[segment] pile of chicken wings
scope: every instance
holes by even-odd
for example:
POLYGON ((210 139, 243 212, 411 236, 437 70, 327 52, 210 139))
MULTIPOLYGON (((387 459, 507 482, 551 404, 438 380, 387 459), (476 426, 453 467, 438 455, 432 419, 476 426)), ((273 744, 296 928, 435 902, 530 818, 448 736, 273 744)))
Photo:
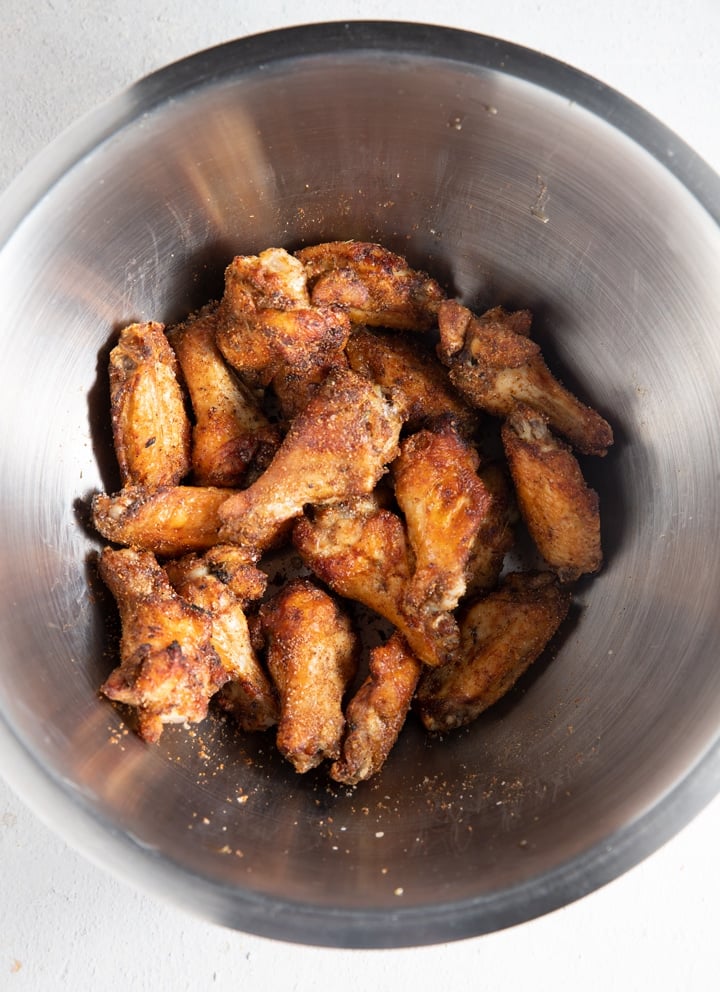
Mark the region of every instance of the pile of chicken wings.
POLYGON ((350 241, 318 244, 291 254, 280 247, 233 259, 227 268, 223 298, 169 329, 153 321, 123 328, 109 361, 112 427, 122 489, 92 498, 93 525, 108 543, 99 554, 99 572, 117 602, 121 623, 120 662, 101 688, 107 698, 132 707, 140 737, 157 743, 165 724, 201 722, 213 701, 246 732, 274 730, 278 750, 301 774, 328 760, 330 778, 351 786, 376 774, 388 757, 412 706, 428 731, 448 731, 467 724, 502 696, 543 651, 568 613, 574 581, 601 568, 599 498, 586 484, 575 453, 604 456, 613 439, 608 423, 555 380, 531 335, 531 313, 497 307, 479 315, 446 296, 438 283, 381 245, 350 241), (301 572, 270 591, 266 563, 287 548, 303 562, 301 572), (386 622, 386 635, 376 647, 363 646, 353 602, 386 622), (512 570, 507 563, 520 529, 531 538, 541 567, 512 570))

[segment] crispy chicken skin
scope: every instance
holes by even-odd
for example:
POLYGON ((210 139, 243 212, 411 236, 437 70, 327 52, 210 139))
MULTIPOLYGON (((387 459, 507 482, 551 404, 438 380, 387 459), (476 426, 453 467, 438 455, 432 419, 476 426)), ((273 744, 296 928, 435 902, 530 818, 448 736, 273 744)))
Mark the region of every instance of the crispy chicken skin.
POLYGON ((219 324, 216 338, 218 346, 228 362, 254 384, 267 385, 283 366, 289 365, 300 370, 315 367, 318 355, 326 356, 343 348, 350 331, 348 316, 337 307, 320 307, 311 305, 307 289, 305 269, 299 261, 282 249, 271 248, 256 256, 237 256, 226 269, 224 294, 220 305, 219 324))
POLYGON ((326 759, 338 758, 345 724, 342 708, 343 698, 358 669, 359 642, 350 620, 334 599, 309 580, 297 579, 288 583, 270 600, 262 605, 259 617, 261 629, 267 643, 267 665, 278 691, 280 703, 280 718, 277 735, 277 748, 299 773, 307 772, 326 759))
POLYGON ((405 519, 410 545, 414 554, 415 567, 405 594, 406 611, 424 613, 431 626, 455 624, 449 613, 455 609, 465 592, 467 566, 476 537, 490 505, 490 498, 477 473, 479 458, 475 448, 461 437, 451 419, 435 423, 433 430, 422 430, 405 439, 392 469, 396 497, 405 519))
POLYGON ((294 421, 267 470, 247 489, 232 496, 220 509, 222 540, 241 545, 259 555, 274 543, 286 523, 299 516, 306 504, 317 504, 371 491, 396 454, 403 417, 403 411, 373 383, 349 370, 339 369, 330 374, 294 421))
POLYGON ((361 603, 389 621, 403 633, 417 657, 430 665, 442 664, 450 656, 457 644, 457 632, 453 624, 449 630, 438 624, 430 624, 425 614, 417 611, 406 612, 405 596, 413 565, 403 524, 398 515, 380 506, 375 493, 313 509, 311 519, 306 515, 296 523, 293 532, 293 542, 305 564, 338 594, 361 603))
POLYGON ((279 445, 279 433, 264 414, 253 390, 238 378, 228 366, 215 341, 219 317, 217 308, 206 310, 170 331, 169 340, 177 356, 190 397, 195 420, 192 429, 192 460, 193 482, 198 485, 233 487, 241 485, 249 466, 259 449, 262 458, 266 459, 279 445))
POLYGON ((216 487, 182 486, 165 486, 150 490, 141 486, 129 486, 116 495, 96 494, 92 500, 92 514, 94 527, 106 539, 115 543, 151 552, 162 557, 179 555, 194 551, 204 551, 220 542, 219 530, 221 523, 219 512, 232 490, 216 487))
POLYGON ((383 766, 403 727, 421 671, 422 665, 410 650, 404 638, 396 631, 385 644, 372 649, 369 661, 369 675, 346 708, 347 731, 342 744, 342 757, 331 765, 329 774, 335 781, 349 785, 354 785, 375 775, 383 766))
POLYGON ((408 410, 406 428, 412 431, 425 427, 433 419, 451 414, 462 432, 471 435, 476 429, 479 414, 469 406, 450 383, 447 371, 427 347, 415 339, 389 332, 358 327, 349 338, 345 350, 351 368, 373 380, 384 388, 398 391, 403 397, 408 410))
POLYGON ((549 572, 509 574, 500 588, 474 604, 467 612, 461 624, 461 650, 457 658, 441 668, 426 670, 421 677, 416 694, 416 707, 427 730, 441 732, 466 725, 505 694, 540 655, 567 615, 571 592, 560 587, 556 578, 549 572))
POLYGON ((489 504, 481 522, 471 549, 466 571, 466 597, 474 597, 495 588, 499 580, 507 553, 511 550, 515 542, 514 525, 517 519, 517 508, 509 474, 504 466, 496 462, 490 462, 480 468, 478 474, 489 498, 489 504))
POLYGON ((349 365, 344 349, 330 349, 317 351, 302 365, 285 363, 279 367, 272 379, 271 385, 273 392, 277 399, 282 417, 288 422, 295 418, 307 405, 310 399, 314 395, 331 372, 340 369, 347 369, 349 365))
POLYGON ((508 418, 501 430, 503 444, 517 495, 519 509, 537 549, 550 567, 555 570, 562 581, 572 581, 584 574, 598 571, 602 563, 598 494, 587 486, 577 461, 569 447, 551 433, 543 416, 529 407, 519 407, 508 418))
POLYGON ((190 425, 185 411, 183 394, 177 379, 177 361, 164 333, 164 325, 154 322, 130 324, 121 331, 118 342, 110 353, 109 364, 111 415, 114 444, 123 486, 135 484, 151 487, 176 484, 190 471, 190 425))
POLYGON ((106 547, 101 553, 99 561, 100 574, 116 599, 122 626, 119 667, 113 671, 100 690, 110 699, 136 707, 139 735, 148 742, 158 742, 165 723, 200 722, 207 714, 209 699, 226 680, 227 675, 211 643, 211 619, 205 611, 188 603, 173 590, 164 571, 151 553, 127 549, 116 550, 106 547))
POLYGON ((313 306, 341 306, 355 323, 411 330, 429 330, 436 322, 437 306, 445 296, 438 284, 424 273, 411 269, 405 259, 379 245, 351 240, 320 244, 302 249, 295 254, 305 267, 313 306))
POLYGON ((613 441, 612 431, 608 423, 595 411, 584 404, 558 383, 546 366, 537 344, 524 335, 528 319, 526 310, 509 314, 499 306, 478 317, 455 301, 446 301, 439 306, 438 319, 440 332, 439 357, 448 368, 450 379, 463 396, 476 407, 499 417, 506 417, 520 402, 531 406, 546 416, 552 429, 563 435, 576 450, 584 454, 604 455, 613 441))
MULTIPOLYGON (((202 609, 209 615, 211 623, 211 642, 225 671, 228 680, 221 690, 219 701, 223 708, 231 712, 243 730, 250 732, 268 729, 278 721, 278 707, 275 691, 259 662, 252 647, 248 625, 241 600, 233 593, 230 583, 222 579, 232 577, 229 571, 218 569, 211 560, 195 555, 189 555, 168 563, 165 567, 170 583, 182 598, 202 609)), ((245 574, 254 566, 242 565, 240 570, 245 574)))

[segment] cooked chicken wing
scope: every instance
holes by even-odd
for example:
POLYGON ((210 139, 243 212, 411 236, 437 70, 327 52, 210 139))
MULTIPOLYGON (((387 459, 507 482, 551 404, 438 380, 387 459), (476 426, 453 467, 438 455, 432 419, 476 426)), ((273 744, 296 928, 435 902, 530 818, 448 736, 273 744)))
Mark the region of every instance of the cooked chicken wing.
POLYGON ((123 486, 135 484, 151 487, 176 484, 190 471, 190 425, 185 412, 183 395, 176 376, 177 361, 164 333, 164 325, 153 322, 131 324, 122 330, 117 344, 110 353, 109 366, 111 412, 114 443, 123 486))
POLYGON ((562 589, 552 573, 528 573, 509 574, 499 589, 480 600, 468 610, 461 625, 462 644, 459 656, 443 667, 425 671, 421 677, 416 695, 417 709, 426 728, 431 731, 446 731, 468 724, 505 694, 540 655, 566 616, 570 605, 570 592, 562 589))
POLYGON ((262 597, 268 584, 268 575, 251 563, 247 554, 238 546, 226 544, 217 544, 206 551, 202 557, 202 561, 212 575, 228 587, 243 607, 262 597))
POLYGON ((338 758, 345 724, 342 708, 343 698, 357 671, 359 642, 350 620, 335 600, 308 580, 298 579, 288 583, 269 601, 262 606, 259 617, 262 631, 267 641, 267 665, 279 693, 280 715, 276 746, 300 774, 315 767, 326 758, 338 758))
POLYGON ((408 409, 407 428, 414 431, 427 425, 433 419, 451 414, 463 433, 470 435, 475 432, 479 419, 478 412, 470 407, 456 391, 449 380, 447 371, 428 348, 415 339, 393 333, 359 327, 350 336, 345 350, 351 368, 373 380, 384 388, 400 392, 408 409))
POLYGON ((478 317, 455 301, 446 301, 440 305, 438 315, 440 332, 439 357, 448 366, 450 379, 467 400, 479 408, 500 417, 506 417, 518 403, 524 403, 543 413, 553 429, 564 436, 575 449, 584 454, 604 455, 614 439, 610 426, 598 413, 584 404, 558 383, 548 369, 540 353, 539 346, 516 328, 525 329, 527 310, 509 315, 499 306, 478 317))
POLYGON ((507 553, 511 550, 515 542, 514 525, 517 519, 517 508, 510 479, 504 466, 496 462, 491 462, 480 468, 478 474, 489 498, 489 504, 481 522, 471 550, 466 570, 467 582, 465 597, 473 597, 493 589, 498 583, 507 553))
POLYGON ((172 588, 165 573, 151 553, 129 549, 116 550, 105 548, 99 558, 100 574, 116 599, 122 624, 119 667, 113 671, 100 690, 109 698, 137 708, 138 732, 148 742, 158 742, 165 723, 200 722, 207 714, 209 699, 226 680, 227 675, 211 643, 211 622, 207 612, 183 600, 172 588))
MULTIPOLYGON (((232 712, 242 729, 249 732, 268 729, 278 721, 278 707, 275 691, 259 662, 252 647, 247 621, 242 603, 234 594, 229 583, 218 576, 231 577, 228 572, 220 570, 203 557, 192 554, 166 564, 165 569, 172 586, 182 598, 205 611, 211 619, 211 642, 226 673, 227 680, 221 691, 219 701, 223 708, 232 712)), ((244 577, 253 566, 242 565, 241 572, 244 577)))
POLYGON ((219 318, 217 308, 206 310, 169 332, 169 340, 177 356, 190 397, 195 420, 192 430, 192 458, 193 482, 198 485, 233 487, 240 485, 253 458, 258 454, 266 462, 279 444, 279 433, 264 414, 254 391, 231 371, 216 344, 216 335, 219 318))
POLYGON ((530 534, 541 555, 563 581, 572 581, 583 574, 596 572, 602 564, 598 494, 587 486, 577 461, 569 447, 552 435, 543 416, 531 408, 522 406, 511 413, 502 428, 501 434, 521 513, 530 534))
POLYGON ((311 306, 307 290, 305 270, 300 262, 282 249, 272 248, 256 256, 237 256, 226 270, 224 295, 220 307, 220 320, 216 340, 223 355, 232 366, 254 383, 265 385, 285 366, 307 369, 315 364, 317 355, 325 356, 343 348, 350 331, 347 315, 338 308, 311 306))
POLYGON ((376 494, 312 509, 312 519, 306 516, 296 523, 293 533, 293 541, 305 564, 338 594, 361 603, 389 621, 401 631, 419 659, 431 665, 442 664, 456 647, 457 632, 453 624, 448 630, 436 624, 431 627, 425 615, 418 611, 406 612, 405 595, 413 564, 402 521, 396 514, 380 506, 376 494))
POLYGON ((232 490, 217 487, 165 486, 150 490, 141 486, 129 486, 116 495, 96 494, 92 500, 92 514, 94 526, 101 535, 112 542, 152 552, 159 556, 174 556, 193 551, 203 551, 220 542, 219 531, 221 524, 219 512, 232 490))
POLYGON ((296 257, 305 265, 313 306, 343 306, 354 323, 414 330, 428 329, 436 323, 437 308, 444 295, 438 284, 424 273, 411 269, 404 258, 376 244, 352 241, 326 243, 308 247, 297 252, 296 257))
POLYGON ((304 365, 284 363, 278 368, 271 382, 272 389, 278 401, 282 417, 288 422, 295 418, 307 405, 309 401, 332 371, 349 368, 344 349, 326 351, 320 350, 312 354, 304 365))
POLYGON ((455 622, 449 615, 457 606, 466 589, 466 572, 471 551, 490 504, 490 498, 477 473, 479 459, 476 450, 460 436, 452 420, 446 419, 435 424, 432 429, 419 431, 403 441, 400 453, 392 468, 396 498, 405 518, 410 545, 414 553, 415 567, 405 595, 405 611, 422 613, 431 627, 447 628, 455 622))
POLYGON ((293 423, 268 469, 247 489, 232 496, 221 509, 223 540, 239 544, 259 555, 275 542, 287 522, 299 516, 306 504, 317 504, 371 491, 396 453, 403 416, 403 411, 370 381, 348 370, 339 369, 328 376, 293 423))
POLYGON ((331 765, 329 774, 337 782, 353 785, 376 774, 384 764, 402 729, 421 673, 422 665, 412 653, 403 637, 395 632, 386 643, 373 649, 370 654, 368 677, 348 705, 346 711, 347 731, 342 744, 342 757, 331 765))

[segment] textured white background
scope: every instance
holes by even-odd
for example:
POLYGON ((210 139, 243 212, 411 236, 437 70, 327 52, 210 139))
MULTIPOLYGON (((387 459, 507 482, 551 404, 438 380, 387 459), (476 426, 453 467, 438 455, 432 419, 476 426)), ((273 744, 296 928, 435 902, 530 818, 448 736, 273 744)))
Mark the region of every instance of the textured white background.
MULTIPOLYGON (((625 876, 572 906, 499 934, 436 947, 393 951, 353 952, 289 946, 207 925, 131 889, 86 862, 46 828, 0 782, 0 991, 109 990, 252 990, 296 992, 315 990, 509 990, 607 992, 653 989, 704 992, 720 988, 718 925, 720 918, 720 799, 716 801, 674 840, 625 876)), ((720 172, 720 4, 715 0, 544 0, 457 0, 453 5, 416 0, 412 7, 390 0, 337 0, 304 5, 268 0, 251 6, 239 0, 176 2, 125 0, 117 5, 97 0, 1 0, 2 54, 0 61, 0 190, 35 153, 73 120, 149 71, 197 50, 244 34, 307 21, 368 18, 409 19, 467 28, 528 46, 571 63, 614 87, 662 119, 720 172)))

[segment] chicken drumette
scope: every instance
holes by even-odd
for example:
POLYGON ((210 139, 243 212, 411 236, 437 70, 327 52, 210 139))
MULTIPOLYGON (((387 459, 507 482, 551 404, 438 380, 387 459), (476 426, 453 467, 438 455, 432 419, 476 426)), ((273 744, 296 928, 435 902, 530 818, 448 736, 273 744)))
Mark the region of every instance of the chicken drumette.
POLYGON ((357 672, 359 643, 351 621, 332 597, 308 580, 298 579, 288 583, 270 600, 263 605, 259 614, 260 630, 267 643, 267 665, 278 691, 280 703, 280 717, 277 735, 277 748, 300 774, 315 767, 327 758, 338 758, 345 724, 342 703, 346 690, 357 672))
POLYGON ((165 566, 170 583, 184 599, 205 611, 211 620, 211 642, 226 673, 227 679, 218 696, 218 701, 225 710, 230 711, 244 731, 266 730, 278 721, 278 707, 275 691, 257 658, 252 645, 244 607, 247 602, 262 595, 267 579, 259 570, 237 559, 235 549, 219 546, 208 556, 188 555, 165 566))
POLYGON ((396 453, 404 412, 373 383, 349 370, 337 370, 329 375, 293 423, 269 467, 249 488, 234 495, 222 506, 220 513, 223 523, 221 534, 224 540, 239 544, 258 556, 278 539, 287 523, 301 514, 306 504, 317 504, 371 491, 396 453))
POLYGON ((137 708, 138 733, 144 740, 154 743, 160 739, 164 723, 200 722, 207 715, 209 699, 227 679, 227 673, 212 645, 212 623, 207 612, 189 603, 175 592, 152 553, 133 550, 105 548, 100 555, 99 568, 101 576, 113 594, 119 610, 122 628, 119 665, 103 684, 101 691, 110 699, 137 708))

